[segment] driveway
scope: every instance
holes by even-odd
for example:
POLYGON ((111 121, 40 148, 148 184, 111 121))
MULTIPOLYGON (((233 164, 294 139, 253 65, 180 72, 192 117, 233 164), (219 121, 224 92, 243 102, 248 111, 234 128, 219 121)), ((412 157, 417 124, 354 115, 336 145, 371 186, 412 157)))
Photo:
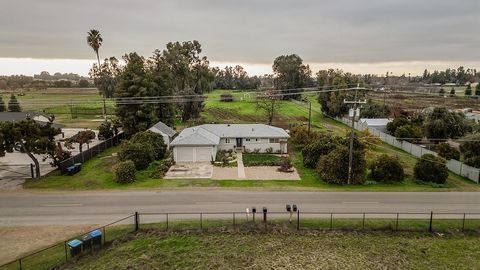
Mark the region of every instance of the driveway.
POLYGON ((198 162, 194 163, 178 163, 170 167, 164 178, 165 179, 208 179, 212 178, 213 166, 209 163, 202 163, 198 162))

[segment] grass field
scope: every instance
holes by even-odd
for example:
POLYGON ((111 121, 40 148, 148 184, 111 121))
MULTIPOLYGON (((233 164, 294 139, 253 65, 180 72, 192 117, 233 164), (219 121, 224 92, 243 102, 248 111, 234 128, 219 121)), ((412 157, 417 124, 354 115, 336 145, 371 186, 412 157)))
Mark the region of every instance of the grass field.
POLYGON ((477 236, 412 233, 395 233, 323 232, 312 232, 296 233, 292 232, 248 233, 229 233, 225 232, 203 233, 175 233, 167 235, 157 234, 153 231, 139 233, 125 240, 115 243, 109 248, 92 257, 87 257, 66 265, 65 269, 239 269, 474 269, 480 265, 480 240, 477 236))

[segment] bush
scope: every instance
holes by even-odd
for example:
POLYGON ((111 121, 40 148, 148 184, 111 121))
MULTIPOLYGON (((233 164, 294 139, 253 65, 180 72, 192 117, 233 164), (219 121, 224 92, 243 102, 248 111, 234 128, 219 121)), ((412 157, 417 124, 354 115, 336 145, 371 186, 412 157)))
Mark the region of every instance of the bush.
POLYGON ((480 156, 476 156, 474 157, 473 157, 465 159, 465 164, 476 168, 480 168, 480 156))
POLYGON ((303 149, 304 146, 313 141, 318 137, 319 137, 321 133, 313 131, 308 132, 308 128, 304 126, 297 126, 299 127, 294 127, 290 132, 290 137, 289 142, 290 142, 298 149, 303 149))
POLYGON ((233 102, 234 100, 234 96, 232 94, 228 93, 223 93, 225 94, 221 94, 220 99, 221 102, 233 102))
POLYGON ((271 154, 273 152, 273 148, 271 147, 269 147, 265 149, 265 153, 271 154))
POLYGON ((408 119, 404 117, 400 117, 396 118, 387 124, 386 128, 388 133, 392 135, 395 135, 396 130, 400 127, 406 125, 410 123, 408 119))
POLYGON ((329 153, 336 148, 336 144, 333 138, 328 138, 324 137, 326 138, 311 143, 306 145, 302 150, 303 162, 304 166, 308 168, 315 168, 318 161, 320 157, 329 153))
POLYGON ((170 156, 168 156, 168 157, 160 161, 159 162, 155 169, 151 174, 150 176, 153 178, 158 179, 162 179, 165 175, 166 173, 173 164, 173 158, 170 156))
POLYGON ((480 156, 480 134, 472 134, 464 137, 460 145, 460 150, 462 154, 466 159, 471 158, 476 156, 480 156))
POLYGON ((280 166, 278 169, 278 171, 283 172, 292 172, 293 164, 292 166, 291 159, 289 157, 285 157, 283 158, 282 158, 280 166))
POLYGON ((402 166, 397 157, 394 157, 383 154, 378 157, 372 162, 370 166, 371 174, 371 178, 376 181, 381 182, 402 182, 404 178, 404 171, 402 166))
POLYGON ((416 162, 414 169, 414 175, 416 179, 426 182, 430 182, 440 184, 444 184, 448 177, 448 170, 445 164, 446 164, 445 160, 441 157, 437 157, 431 154, 425 154, 416 162))
POLYGON ((147 168, 151 162, 155 160, 154 153, 151 146, 147 144, 134 143, 130 141, 124 141, 121 145, 119 150, 118 155, 119 160, 124 161, 130 160, 134 162, 136 170, 142 170, 147 168))
POLYGON ((439 156, 442 157, 447 160, 454 159, 459 160, 460 158, 460 154, 459 150, 447 143, 439 143, 437 147, 437 151, 439 156))
POLYGON ((108 121, 102 122, 98 128, 99 132, 98 133, 98 138, 104 140, 113 137, 114 133, 111 122, 108 121))
POLYGON ((400 139, 402 138, 407 138, 405 139, 401 139, 410 142, 414 142, 419 140, 423 137, 422 131, 419 127, 409 124, 398 127, 395 132, 395 137, 400 139))
POLYGON ((130 160, 126 160, 115 165, 113 169, 115 177, 115 181, 118 183, 131 183, 135 181, 135 175, 136 171, 134 162, 130 160))
MULTIPOLYGON (((344 146, 339 146, 328 154, 321 157, 317 165, 316 171, 323 179, 325 181, 329 183, 342 184, 348 184, 349 158, 349 149, 344 146)), ((353 152, 353 166, 351 184, 359 184, 364 183, 365 179, 366 166, 365 155, 364 151, 357 150, 353 152)))
POLYGON ((134 136, 129 140, 134 143, 138 143, 144 145, 148 145, 149 150, 153 151, 153 155, 155 160, 160 160, 164 158, 167 148, 162 135, 151 131, 146 131, 142 132, 137 132, 134 136))

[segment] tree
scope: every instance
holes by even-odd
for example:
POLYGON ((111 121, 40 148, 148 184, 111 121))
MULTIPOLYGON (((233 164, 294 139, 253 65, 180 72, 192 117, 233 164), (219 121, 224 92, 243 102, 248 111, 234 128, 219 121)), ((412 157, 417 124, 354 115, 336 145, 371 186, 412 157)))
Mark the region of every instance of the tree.
POLYGON ((455 89, 456 88, 452 87, 449 94, 450 97, 454 97, 456 94, 455 89))
POLYGON ((453 112, 444 107, 435 107, 433 111, 428 114, 424 124, 425 133, 428 139, 441 139, 456 138, 461 137, 472 130, 472 128, 469 124, 465 117, 462 113, 453 112))
POLYGON ((447 160, 454 159, 459 160, 460 158, 460 154, 459 150, 453 147, 448 143, 441 143, 437 145, 437 151, 439 156, 447 160))
POLYGON ((275 96, 270 92, 266 92, 265 94, 261 95, 257 95, 256 100, 256 108, 262 111, 266 114, 268 121, 268 125, 271 125, 276 115, 280 108, 280 102, 279 98, 275 96))
POLYGON ((476 96, 480 96, 480 82, 478 83, 477 84, 475 90, 475 94, 476 96))
MULTIPOLYGON (((317 173, 321 176, 323 180, 329 183, 342 184, 347 184, 348 180, 349 164, 349 149, 345 146, 339 146, 328 154, 321 157, 317 165, 317 173)), ((355 150, 353 153, 353 160, 351 184, 362 184, 365 180, 366 166, 365 155, 365 151, 355 150)))
POLYGON ((373 178, 375 181, 386 182, 402 182, 404 178, 404 171, 402 166, 398 158, 384 154, 382 154, 375 159, 370 166, 372 180, 373 178))
POLYGON ((406 124, 397 128, 395 132, 395 136, 397 139, 404 140, 410 142, 416 142, 420 140, 423 136, 422 130, 418 127, 414 125, 410 124, 406 124))
POLYGON ((95 64, 90 71, 90 76, 94 78, 94 84, 98 89, 100 94, 107 98, 113 98, 115 91, 116 86, 117 88, 117 77, 120 71, 119 61, 114 57, 109 58, 104 60, 103 64, 102 64, 98 68, 95 64))
POLYGON ((136 170, 141 170, 145 169, 149 166, 151 162, 155 160, 154 153, 151 149, 149 145, 146 144, 136 143, 129 141, 123 141, 121 145, 118 153, 118 157, 120 161, 125 161, 130 160, 134 162, 136 170))
POLYGON ((303 163, 305 167, 310 168, 315 168, 321 156, 327 155, 336 148, 338 141, 333 137, 327 135, 319 138, 316 140, 312 141, 303 148, 302 151, 303 163))
POLYGON ((160 134, 147 130, 147 131, 136 133, 130 140, 131 142, 140 144, 144 145, 148 145, 150 151, 154 152, 153 153, 154 158, 157 160, 163 159, 165 155, 167 148, 165 142, 164 144, 163 136, 160 134))
POLYGON ((99 130, 98 137, 104 139, 108 139, 114 136, 114 129, 112 124, 111 121, 105 120, 107 121, 105 121, 99 125, 98 130, 99 130))
POLYGON ((311 71, 308 65, 304 65, 302 58, 295 54, 290 55, 284 55, 280 56, 275 59, 272 67, 275 77, 274 83, 276 89, 289 89, 289 91, 282 92, 285 94, 292 94, 290 95, 283 96, 283 99, 299 99, 301 95, 299 90, 290 90, 302 88, 308 85, 311 78, 311 71))
POLYGON ((403 117, 398 117, 394 119, 392 120, 394 121, 388 122, 386 128, 388 133, 392 135, 395 135, 397 129, 402 126, 410 124, 410 122, 407 118, 403 117))
POLYGON ((95 29, 91 29, 88 33, 87 31, 87 42, 89 46, 93 49, 96 54, 98 63, 98 67, 100 67, 99 49, 101 46, 103 42, 103 39, 99 31, 95 29))
POLYGON ((95 133, 91 130, 83 130, 85 131, 81 131, 69 138, 65 139, 65 146, 70 149, 73 149, 72 143, 77 143, 79 146, 79 151, 82 152, 83 144, 89 144, 96 137, 95 133))
POLYGON ((471 134, 462 138, 462 140, 460 144, 460 151, 462 154, 466 159, 475 157, 480 156, 480 134, 471 134))
POLYGON ((465 90, 464 95, 467 96, 471 96, 472 94, 472 89, 470 84, 468 84, 465 90))
POLYGON ((444 96, 445 95, 445 91, 443 87, 441 87, 439 91, 439 96, 444 96))
POLYGON ((55 139, 56 135, 60 134, 60 130, 53 127, 51 123, 39 124, 31 119, 27 119, 17 122, 4 122, 0 123, 0 156, 4 156, 6 152, 13 152, 15 145, 19 145, 24 153, 26 153, 31 159, 35 165, 35 177, 38 178, 41 176, 40 171, 40 165, 36 155, 45 155, 48 157, 54 157, 56 148, 55 139))
POLYGON ((6 106, 2 96, 0 94, 0 112, 5 112, 6 110, 6 106))
POLYGON ((374 103, 370 100, 361 110, 360 113, 360 117, 363 118, 385 118, 389 116, 390 112, 390 108, 386 105, 374 103))
POLYGON ((414 175, 416 179, 426 182, 431 182, 439 184, 444 184, 448 177, 448 169, 446 166, 446 162, 443 158, 435 156, 431 154, 424 154, 417 162, 414 167, 414 175))
POLYGON ((79 79, 78 86, 82 88, 86 88, 89 87, 89 82, 85 79, 81 79, 80 81, 79 79))
POLYGON ((14 94, 11 94, 10 99, 8 103, 8 111, 11 112, 21 112, 21 107, 17 99, 14 94))

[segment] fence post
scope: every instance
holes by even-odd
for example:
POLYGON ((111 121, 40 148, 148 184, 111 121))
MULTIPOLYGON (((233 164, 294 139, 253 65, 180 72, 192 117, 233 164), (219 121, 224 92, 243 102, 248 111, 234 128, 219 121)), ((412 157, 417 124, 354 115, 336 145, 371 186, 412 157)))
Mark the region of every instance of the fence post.
POLYGON ((235 213, 233 213, 233 228, 235 231, 236 227, 236 222, 235 217, 235 213))
POLYGON ((30 168, 32 180, 34 177, 35 179, 34 174, 34 167, 33 169, 34 166, 31 162, 30 164, 30 168))
POLYGON ((21 258, 17 261, 19 261, 19 269, 22 270, 22 259, 21 258))
POLYGON ((203 230, 203 213, 200 213, 200 229, 203 230))
POLYGON ((333 227, 333 213, 331 213, 330 218, 330 228, 332 231, 333 227))
POLYGON ((429 232, 433 232, 432 231, 433 227, 432 229, 433 215, 433 211, 431 211, 430 218, 429 228, 429 232))
POLYGON ((466 230, 465 229, 465 221, 466 215, 464 212, 463 216, 462 227, 462 231, 466 230))
POLYGON ((69 260, 68 259, 67 245, 67 241, 64 242, 65 256, 65 261, 69 260))
POLYGON ((297 213, 297 230, 300 230, 300 211, 298 208, 297 213))
POLYGON ((363 231, 365 228, 365 213, 363 213, 362 228, 363 231))
POLYGON ((397 213, 396 218, 396 224, 395 231, 398 231, 399 217, 399 213, 397 213))
POLYGON ((139 229, 139 216, 138 212, 135 212, 135 217, 134 215, 135 219, 135 231, 138 231, 139 229))
POLYGON ((105 244, 106 240, 106 230, 105 226, 102 227, 103 233, 103 244, 105 244))
POLYGON ((169 228, 169 215, 170 214, 166 213, 166 228, 167 232, 169 228))

